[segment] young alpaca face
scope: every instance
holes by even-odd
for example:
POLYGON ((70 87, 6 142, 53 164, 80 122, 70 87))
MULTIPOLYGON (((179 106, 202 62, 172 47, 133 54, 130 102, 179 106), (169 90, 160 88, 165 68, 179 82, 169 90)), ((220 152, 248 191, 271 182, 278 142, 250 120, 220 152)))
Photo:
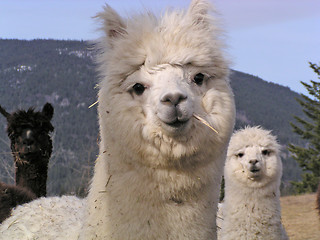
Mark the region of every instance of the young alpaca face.
POLYGON ((281 176, 282 170, 282 166, 279 154, 279 146, 274 136, 273 136, 267 131, 257 127, 252 128, 246 128, 237 132, 232 136, 228 151, 225 172, 228 178, 234 178, 235 181, 238 181, 250 187, 260 187, 272 182, 277 181, 281 176))

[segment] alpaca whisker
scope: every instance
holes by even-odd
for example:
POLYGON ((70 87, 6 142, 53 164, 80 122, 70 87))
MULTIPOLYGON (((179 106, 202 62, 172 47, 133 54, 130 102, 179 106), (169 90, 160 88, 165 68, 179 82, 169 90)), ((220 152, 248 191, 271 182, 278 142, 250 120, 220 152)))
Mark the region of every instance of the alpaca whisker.
POLYGON ((213 131, 218 134, 219 134, 219 132, 209 124, 206 120, 195 114, 193 114, 193 117, 198 120, 202 123, 208 127, 213 131))

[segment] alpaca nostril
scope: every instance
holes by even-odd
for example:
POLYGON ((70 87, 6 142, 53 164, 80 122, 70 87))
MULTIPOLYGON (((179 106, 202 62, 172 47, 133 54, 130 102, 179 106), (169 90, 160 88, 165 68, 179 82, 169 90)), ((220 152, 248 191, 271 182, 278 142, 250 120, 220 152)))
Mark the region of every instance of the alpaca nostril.
POLYGON ((30 146, 33 144, 34 144, 34 140, 27 139, 23 141, 23 144, 29 147, 30 146))
POLYGON ((250 160, 249 159, 249 163, 254 165, 259 162, 257 161, 259 160, 254 159, 250 160))
POLYGON ((165 103, 169 103, 173 105, 177 105, 182 101, 186 99, 187 99, 187 95, 181 92, 177 92, 175 93, 168 93, 163 95, 160 100, 161 100, 161 102, 165 103))

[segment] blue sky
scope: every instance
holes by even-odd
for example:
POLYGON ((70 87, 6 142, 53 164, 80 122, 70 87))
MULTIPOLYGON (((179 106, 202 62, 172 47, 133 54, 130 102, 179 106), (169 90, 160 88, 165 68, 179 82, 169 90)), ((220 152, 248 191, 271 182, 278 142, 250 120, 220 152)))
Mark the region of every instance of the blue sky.
MULTIPOLYGON (((308 66, 308 60, 320 64, 320 0, 212 0, 221 15, 222 23, 226 30, 229 47, 228 51, 233 63, 232 68, 241 71, 260 77, 265 80, 277 83, 288 87, 297 92, 306 92, 299 81, 317 80, 316 76, 308 66)), ((161 0, 156 1, 144 0, 0 0, 0 38, 29 39, 76 39, 89 40, 97 38, 100 34, 96 30, 98 26, 92 17, 101 10, 106 2, 124 16, 132 11, 139 12, 149 9, 156 13, 163 11, 166 7, 185 8, 190 4, 188 0, 161 0)))

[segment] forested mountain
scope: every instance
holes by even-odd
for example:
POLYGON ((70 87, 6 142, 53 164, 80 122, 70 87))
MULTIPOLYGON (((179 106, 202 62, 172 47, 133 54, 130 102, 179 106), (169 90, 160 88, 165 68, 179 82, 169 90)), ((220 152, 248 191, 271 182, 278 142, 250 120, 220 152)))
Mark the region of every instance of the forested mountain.
MULTIPOLYGON (((92 59, 93 52, 89 50, 91 46, 81 41, 35 40, 31 41, 15 40, 0 40, 0 104, 10 112, 20 108, 24 109, 33 106, 40 110, 46 101, 52 103, 55 110, 53 121, 55 129, 53 136, 54 146, 53 154, 50 163, 48 185, 48 191, 50 195, 69 193, 84 194, 92 172, 92 168, 98 152, 98 128, 96 107, 88 108, 96 99, 97 90, 95 88, 97 77, 92 59)), ((254 76, 236 71, 232 71, 231 84, 235 95, 237 110, 237 121, 236 128, 247 125, 260 125, 273 131, 279 138, 280 143, 284 146, 283 156, 284 168, 283 186, 286 186, 289 180, 295 180, 299 178, 300 170, 296 162, 291 159, 286 149, 288 142, 299 143, 299 139, 291 130, 289 122, 293 120, 293 115, 303 116, 300 106, 294 99, 300 96, 286 87, 264 81, 254 76)), ((13 164, 9 142, 5 131, 6 121, 4 117, 0 115, 0 179, 5 182, 13 182, 13 164)))

